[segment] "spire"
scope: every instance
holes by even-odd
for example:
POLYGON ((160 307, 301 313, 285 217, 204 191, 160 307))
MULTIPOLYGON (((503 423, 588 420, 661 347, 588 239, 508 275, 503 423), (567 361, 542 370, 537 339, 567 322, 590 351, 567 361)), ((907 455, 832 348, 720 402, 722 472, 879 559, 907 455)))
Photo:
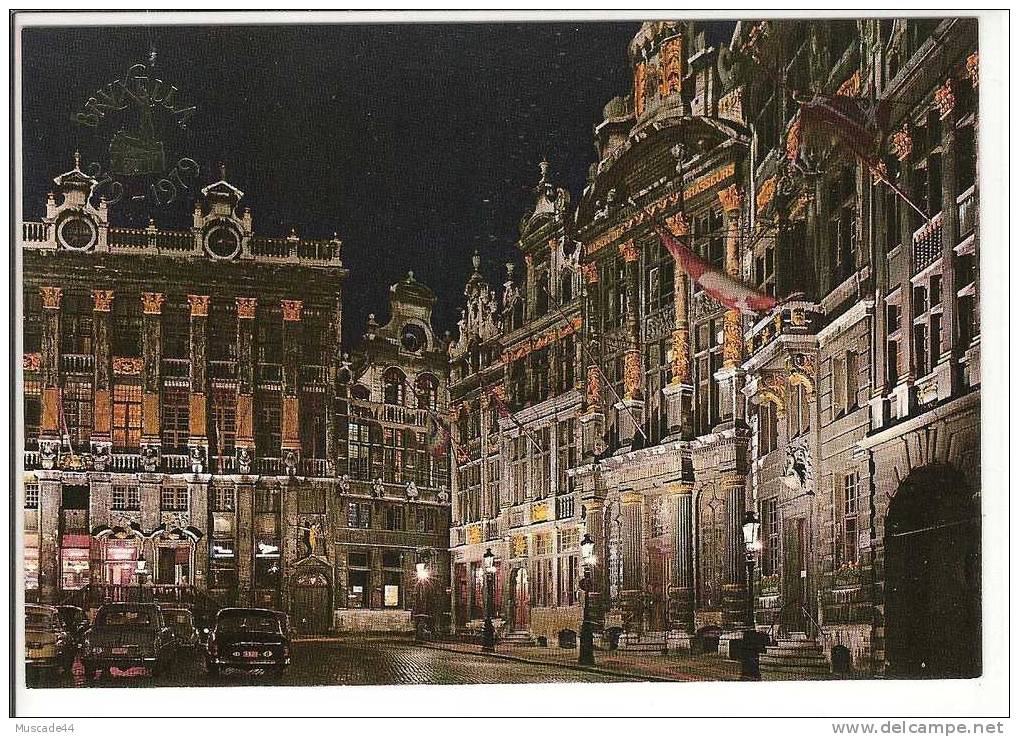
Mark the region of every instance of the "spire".
POLYGON ((74 153, 74 170, 80 170, 81 158, 80 152, 77 148, 74 153))
POLYGON ((219 170, 220 178, 222 181, 226 181, 226 166, 224 162, 220 162, 218 166, 219 170))
POLYGON ((476 248, 472 257, 472 262, 474 273, 476 274, 480 272, 480 254, 476 248))

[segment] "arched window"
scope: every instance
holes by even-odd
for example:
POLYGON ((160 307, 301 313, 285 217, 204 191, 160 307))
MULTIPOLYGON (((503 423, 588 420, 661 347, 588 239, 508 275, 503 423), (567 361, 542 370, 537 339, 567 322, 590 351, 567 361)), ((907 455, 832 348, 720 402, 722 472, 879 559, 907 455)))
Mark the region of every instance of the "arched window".
POLYGON ((403 405, 404 401, 405 382, 406 378, 404 373, 399 368, 391 367, 384 372, 383 379, 383 383, 384 403, 394 405, 403 405))
POLYGON ((426 409, 434 411, 438 409, 438 380, 432 374, 421 374, 416 381, 417 406, 421 409, 426 409))

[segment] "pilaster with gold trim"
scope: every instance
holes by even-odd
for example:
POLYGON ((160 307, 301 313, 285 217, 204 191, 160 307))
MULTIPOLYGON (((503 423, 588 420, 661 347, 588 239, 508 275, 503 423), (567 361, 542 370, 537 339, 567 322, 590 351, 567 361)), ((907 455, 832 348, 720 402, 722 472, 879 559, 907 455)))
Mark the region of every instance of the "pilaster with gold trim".
POLYGON ((254 429, 253 394, 255 378, 254 326, 257 308, 257 297, 236 297, 237 329, 238 392, 237 403, 237 428, 235 446, 237 461, 236 468, 239 473, 249 473, 253 466, 255 454, 254 429))
MULTIPOLYGON (((111 312, 114 295, 113 290, 95 290, 92 292, 93 302, 94 387, 93 426, 91 439, 93 459, 107 459, 112 449, 112 379, 111 324, 111 312)), ((106 470, 98 466, 96 470, 106 470)))
POLYGON ((282 300, 283 326, 282 346, 283 356, 282 437, 282 453, 285 469, 290 473, 296 473, 301 452, 298 387, 299 353, 303 304, 302 300, 282 300))
POLYGON ((62 288, 54 286, 43 286, 39 289, 42 302, 43 316, 40 371, 42 382, 40 437, 41 466, 45 469, 55 468, 60 449, 60 424, 61 402, 59 359, 62 288))
POLYGON ((159 471, 161 448, 160 387, 161 341, 161 318, 165 295, 157 292, 142 292, 141 297, 143 320, 142 365, 142 436, 141 441, 143 469, 148 472, 159 471))
POLYGON ((210 299, 209 295, 187 295, 190 308, 190 384, 189 407, 189 448, 192 469, 201 468, 198 472, 207 471, 211 467, 207 459, 208 449, 207 422, 208 392, 209 392, 207 366, 207 324, 210 299))
MULTIPOLYGON (((691 378, 688 301, 689 283, 687 275, 677 264, 674 270, 674 328, 671 335, 671 344, 672 354, 670 383, 662 388, 666 399, 666 409, 670 438, 691 438, 693 430, 693 388, 691 378)), ((666 225, 676 238, 685 238, 689 233, 689 227, 682 210, 665 219, 666 225)))

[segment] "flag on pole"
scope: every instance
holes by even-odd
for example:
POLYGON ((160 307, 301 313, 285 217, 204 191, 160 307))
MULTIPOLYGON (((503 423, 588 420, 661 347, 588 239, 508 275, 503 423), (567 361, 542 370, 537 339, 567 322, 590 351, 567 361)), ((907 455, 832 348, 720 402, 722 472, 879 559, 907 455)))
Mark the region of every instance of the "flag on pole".
POLYGON ((446 455, 447 447, 451 447, 459 464, 469 463, 470 458, 465 448, 453 441, 449 426, 444 419, 434 412, 429 411, 426 420, 426 447, 429 453, 436 459, 440 459, 446 455))
POLYGON ((531 432, 529 432, 510 410, 498 392, 493 392, 488 395, 495 406, 500 417, 510 419, 518 430, 527 437, 538 453, 542 453, 544 450, 535 438, 531 432))
POLYGON ((730 309, 737 309, 744 312, 767 312, 778 304, 778 299, 767 294, 753 289, 730 277, 713 265, 705 261, 671 234, 652 216, 651 223, 657 233, 662 244, 669 252, 682 270, 713 298, 730 309))

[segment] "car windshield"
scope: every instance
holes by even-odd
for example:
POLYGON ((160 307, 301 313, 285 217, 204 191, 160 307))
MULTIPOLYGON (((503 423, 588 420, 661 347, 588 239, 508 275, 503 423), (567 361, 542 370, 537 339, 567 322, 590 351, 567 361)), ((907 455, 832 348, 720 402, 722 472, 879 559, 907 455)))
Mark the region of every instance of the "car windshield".
POLYGON ((26 629, 39 630, 54 629, 56 626, 55 618, 50 613, 37 611, 28 611, 26 614, 26 629))
POLYGON ((218 623, 218 628, 226 632, 247 631, 273 632, 277 633, 281 632, 278 618, 270 614, 247 613, 221 617, 218 623))
POLYGON ((101 612, 97 617, 96 625, 111 627, 123 626, 144 627, 154 626, 156 623, 156 617, 152 612, 133 610, 112 610, 114 611, 101 612))

